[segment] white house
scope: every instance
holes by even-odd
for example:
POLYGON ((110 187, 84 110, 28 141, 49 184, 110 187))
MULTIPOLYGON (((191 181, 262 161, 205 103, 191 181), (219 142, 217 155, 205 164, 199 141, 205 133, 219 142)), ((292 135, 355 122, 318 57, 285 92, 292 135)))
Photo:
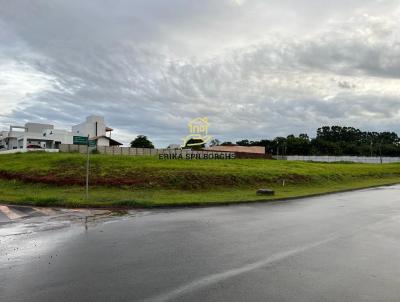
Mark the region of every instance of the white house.
POLYGON ((171 144, 167 146, 167 149, 172 149, 177 150, 175 149, 180 149, 183 147, 181 145, 177 144, 171 144))
POLYGON ((73 137, 72 132, 66 130, 54 129, 46 129, 43 133, 43 137, 50 139, 53 142, 51 146, 52 148, 59 149, 59 145, 62 144, 73 144, 73 137))
POLYGON ((10 130, 0 132, 0 148, 8 150, 18 149, 35 148, 52 149, 57 148, 59 144, 63 143, 64 144, 72 143, 72 133, 67 131, 54 129, 54 126, 49 124, 31 123, 27 123, 23 126, 10 126, 10 130))
POLYGON ((111 138, 111 133, 113 129, 106 126, 103 117, 97 116, 89 116, 84 123, 72 127, 72 132, 66 130, 54 129, 53 125, 49 124, 31 123, 27 123, 23 126, 10 126, 9 131, 0 131, 0 150, 8 150, 32 148, 54 149, 58 149, 60 144, 73 144, 73 136, 88 136, 92 140, 96 140, 98 146, 117 146, 122 144, 111 138))
POLYGON ((92 115, 87 117, 85 122, 72 127, 72 132, 73 136, 88 136, 92 140, 96 140, 98 146, 117 146, 122 144, 115 140, 111 138, 111 134, 113 129, 106 126, 104 119, 104 117, 92 115))

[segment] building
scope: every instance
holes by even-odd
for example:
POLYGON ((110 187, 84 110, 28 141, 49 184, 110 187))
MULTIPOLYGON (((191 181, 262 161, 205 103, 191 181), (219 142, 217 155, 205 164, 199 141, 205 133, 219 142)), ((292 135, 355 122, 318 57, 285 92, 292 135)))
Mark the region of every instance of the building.
POLYGON ((85 122, 72 127, 72 132, 73 136, 82 136, 89 137, 90 140, 95 140, 98 146, 119 146, 123 144, 111 138, 113 129, 105 125, 104 117, 92 115, 87 117, 85 122))
POLYGON ((10 150, 31 148, 36 149, 40 148, 45 149, 52 149, 57 148, 58 145, 62 143, 72 143, 72 137, 70 132, 54 129, 54 126, 49 124, 33 123, 27 123, 23 126, 19 126, 11 125, 9 131, 0 131, 0 148, 3 149, 10 150))
POLYGON ((47 129, 43 132, 43 136, 51 141, 52 143, 49 148, 59 149, 60 144, 73 144, 73 139, 72 132, 66 130, 56 129, 47 129))
POLYGON ((174 150, 178 149, 182 149, 182 146, 178 144, 171 144, 167 146, 167 149, 174 149, 174 150))
POLYGON ((0 150, 33 149, 58 149, 61 144, 73 144, 74 136, 89 136, 90 140, 95 140, 98 146, 117 146, 122 144, 111 138, 111 133, 113 129, 106 126, 103 117, 97 116, 89 116, 84 123, 72 127, 72 131, 58 129, 54 129, 54 125, 37 123, 27 123, 23 126, 19 126, 11 125, 9 131, 0 131, 0 150))
POLYGON ((258 154, 266 154, 265 147, 261 146, 242 146, 234 145, 232 146, 215 146, 207 148, 204 150, 211 151, 215 151, 230 152, 239 153, 258 154))

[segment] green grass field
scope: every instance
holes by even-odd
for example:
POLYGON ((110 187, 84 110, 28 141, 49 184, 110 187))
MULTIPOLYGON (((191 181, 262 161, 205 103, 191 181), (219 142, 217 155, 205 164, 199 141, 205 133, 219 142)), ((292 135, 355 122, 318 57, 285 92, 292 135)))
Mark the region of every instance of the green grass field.
POLYGON ((91 155, 91 182, 89 199, 86 201, 84 184, 86 156, 78 154, 25 153, 21 154, 0 155, 0 202, 7 203, 49 206, 68 206, 72 207, 87 206, 105 207, 110 206, 140 206, 144 207, 161 206, 219 204, 229 203, 272 200, 305 196, 391 184, 400 183, 400 164, 386 164, 382 165, 339 163, 313 163, 246 159, 226 160, 160 160, 155 157, 139 157, 91 155), (266 187, 276 190, 275 197, 256 196, 256 189, 266 187))

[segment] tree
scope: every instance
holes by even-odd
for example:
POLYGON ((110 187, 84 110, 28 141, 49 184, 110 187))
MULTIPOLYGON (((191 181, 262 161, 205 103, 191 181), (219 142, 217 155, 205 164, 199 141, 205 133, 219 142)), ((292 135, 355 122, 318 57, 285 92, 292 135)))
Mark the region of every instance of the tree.
POLYGON ((243 139, 245 140, 238 141, 235 143, 239 146, 251 146, 252 141, 251 143, 248 139, 243 139))
POLYGON ((220 145, 223 146, 233 146, 235 145, 231 142, 224 142, 220 145))
POLYGON ((132 148, 145 148, 154 149, 154 145, 153 144, 146 136, 142 135, 138 135, 130 144, 132 148))
POLYGON ((220 141, 217 139, 213 139, 211 140, 209 145, 211 146, 209 147, 219 146, 220 145, 220 141))
POLYGON ((291 135, 287 136, 286 141, 287 150, 286 151, 286 155, 309 155, 311 151, 311 144, 309 138, 307 134, 301 134, 297 137, 293 135, 291 135))
MULTIPOLYGON (((236 142, 236 145, 243 146, 264 146, 267 153, 283 155, 330 155, 339 156, 343 155, 356 156, 375 156, 379 155, 386 156, 400 156, 400 138, 396 132, 368 132, 362 131, 353 127, 331 126, 325 126, 318 128, 316 137, 311 139, 307 134, 289 135, 286 137, 277 137, 272 140, 263 139, 258 141, 253 141, 246 138, 236 142)), ((233 142, 224 142, 220 146, 233 146, 233 142)))

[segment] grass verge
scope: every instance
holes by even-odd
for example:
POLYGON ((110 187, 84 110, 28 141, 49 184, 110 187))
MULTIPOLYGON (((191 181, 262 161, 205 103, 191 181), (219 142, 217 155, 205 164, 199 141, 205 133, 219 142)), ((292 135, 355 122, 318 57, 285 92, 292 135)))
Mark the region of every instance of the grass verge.
POLYGON ((227 160, 223 161, 203 160, 192 161, 178 160, 161 160, 151 157, 125 157, 94 155, 92 159, 91 175, 92 183, 89 199, 85 200, 84 179, 85 157, 78 154, 52 154, 31 153, 25 154, 0 155, 0 202, 6 203, 42 206, 93 207, 145 207, 219 204, 262 201, 299 197, 392 184, 400 183, 400 164, 386 164, 382 165, 337 163, 312 163, 262 160, 227 160), (262 187, 269 187, 276 191, 276 196, 256 196, 255 190, 262 187), (281 186, 285 179, 285 187, 281 186))

